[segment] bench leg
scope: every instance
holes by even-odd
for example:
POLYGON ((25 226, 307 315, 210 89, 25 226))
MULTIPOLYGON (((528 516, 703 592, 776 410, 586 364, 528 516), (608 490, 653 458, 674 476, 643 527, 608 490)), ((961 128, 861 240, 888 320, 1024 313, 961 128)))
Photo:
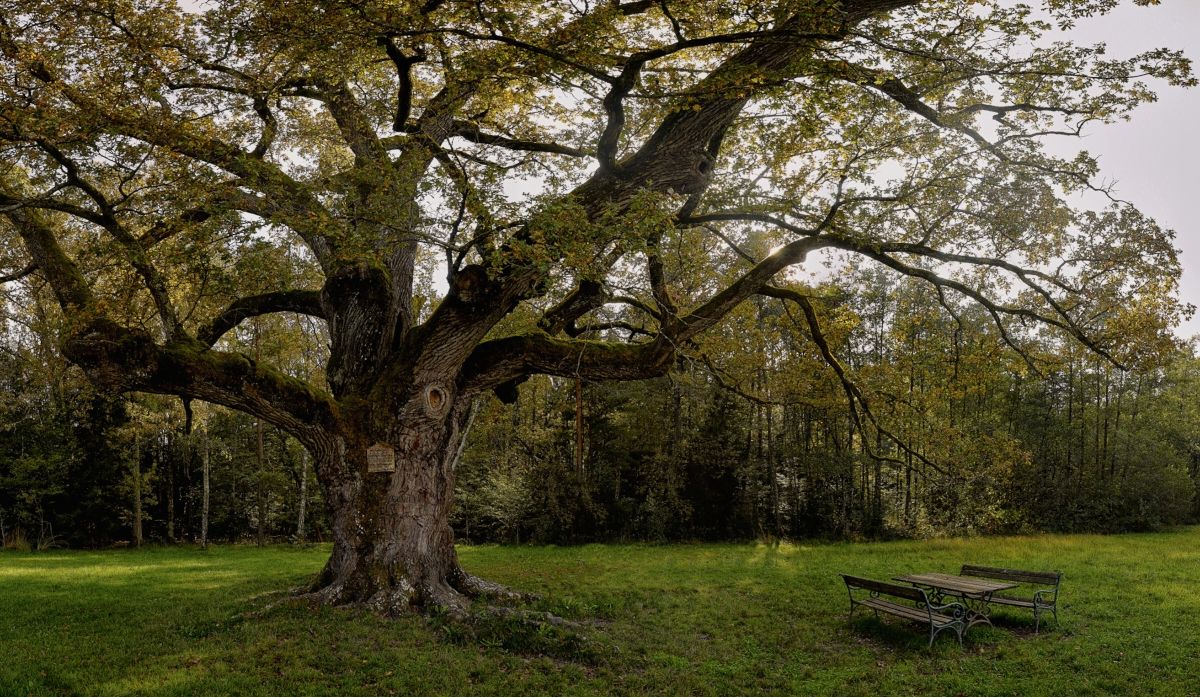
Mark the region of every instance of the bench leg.
POLYGON ((963 632, 960 626, 951 624, 938 628, 931 624, 930 627, 930 639, 927 648, 931 648, 936 637, 943 629, 953 629, 956 633, 957 638, 961 648, 963 644, 963 632))
POLYGON ((1040 613, 1044 613, 1044 609, 1050 609, 1056 627, 1058 626, 1059 622, 1057 615, 1057 606, 1055 604, 1044 608, 1034 607, 1035 617, 1035 633, 1038 633, 1040 622, 1040 613))
POLYGON ((1040 629, 1040 608, 1035 605, 1034 609, 1035 623, 1035 634, 1039 633, 1040 629))

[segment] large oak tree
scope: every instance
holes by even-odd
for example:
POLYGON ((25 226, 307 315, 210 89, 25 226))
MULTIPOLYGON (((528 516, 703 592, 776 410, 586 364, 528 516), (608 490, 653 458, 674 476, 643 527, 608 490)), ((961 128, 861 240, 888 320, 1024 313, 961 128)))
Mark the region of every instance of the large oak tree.
POLYGON ((1119 362, 1137 338, 1167 327, 1179 309, 1171 298, 1179 270, 1170 236, 1099 182, 1092 157, 1056 157, 1043 143, 1125 115, 1153 95, 1145 79, 1190 85, 1189 64, 1176 52, 1159 49, 1126 60, 1052 38, 1081 17, 1110 10, 1117 0, 1046 0, 1036 9, 997 0, 348 0, 324 2, 214 0, 193 8, 162 0, 14 0, 0 17, 0 204, 9 281, 50 285, 64 314, 60 349, 101 387, 204 400, 248 412, 295 436, 310 450, 332 519, 335 549, 312 589, 314 599, 393 612, 416 605, 464 609, 469 596, 502 590, 461 570, 448 523, 457 455, 475 396, 489 392, 512 400, 521 381, 535 372, 592 381, 662 376, 698 335, 751 295, 773 296, 798 305, 812 338, 855 400, 860 396, 823 336, 817 299, 785 271, 818 250, 836 250, 922 280, 936 296, 961 295, 981 305, 1016 350, 1032 326, 1048 326, 1119 362), (281 311, 321 319, 330 343, 324 379, 314 384, 224 347, 222 338, 248 318, 281 311))

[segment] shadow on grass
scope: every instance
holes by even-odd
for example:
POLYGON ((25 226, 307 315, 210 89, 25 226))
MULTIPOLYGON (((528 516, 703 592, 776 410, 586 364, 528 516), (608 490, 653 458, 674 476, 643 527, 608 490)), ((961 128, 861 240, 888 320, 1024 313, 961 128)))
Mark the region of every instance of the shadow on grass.
MULTIPOLYGON (((938 655, 960 650, 957 636, 952 629, 939 632, 931 647, 929 643, 929 632, 927 627, 911 622, 859 614, 850 621, 848 626, 857 642, 879 648, 887 648, 907 657, 932 654, 938 655)), ((975 627, 963 636, 962 648, 967 651, 975 647, 992 645, 1003 636, 1000 630, 993 628, 975 627)))
MULTIPOLYGON (((1030 613, 1019 613, 1011 611, 1000 611, 992 614, 990 618, 996 631, 1004 631, 1024 639, 1034 639, 1046 635, 1070 636, 1072 632, 1051 616, 1042 618, 1039 629, 1030 613)), ((1060 616, 1064 612, 1060 608, 1060 616)))

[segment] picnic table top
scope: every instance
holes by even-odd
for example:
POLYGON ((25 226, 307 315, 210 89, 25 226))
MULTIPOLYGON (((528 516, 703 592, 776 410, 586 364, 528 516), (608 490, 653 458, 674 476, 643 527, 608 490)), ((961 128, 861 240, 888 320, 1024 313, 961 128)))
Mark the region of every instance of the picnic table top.
POLYGON ((1018 587, 1018 583, 991 580, 980 578, 937 573, 920 573, 893 577, 894 580, 910 583, 915 585, 932 587, 942 590, 971 595, 987 595, 998 591, 1018 587))

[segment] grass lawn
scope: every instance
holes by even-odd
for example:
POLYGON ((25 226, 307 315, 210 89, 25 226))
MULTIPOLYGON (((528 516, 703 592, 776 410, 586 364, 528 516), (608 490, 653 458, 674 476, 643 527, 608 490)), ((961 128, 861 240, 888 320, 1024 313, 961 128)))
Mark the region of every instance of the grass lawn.
POLYGON ((485 546, 460 549, 464 566, 482 576, 544 595, 543 608, 587 623, 581 645, 551 629, 508 638, 499 624, 467 640, 458 626, 414 616, 388 621, 359 612, 280 605, 248 620, 242 614, 262 609, 320 568, 328 549, 230 547, 27 553, 0 552, 0 695, 276 695, 540 694, 1057 695, 1200 695, 1200 527, 1166 533, 1116 536, 1040 536, 853 544, 794 544, 596 545, 570 548, 485 546), (963 649, 945 632, 929 650, 922 629, 890 617, 880 622, 860 610, 856 623, 846 622, 847 599, 839 571, 883 579, 902 572, 956 571, 962 562, 1064 571, 1058 626, 1033 635, 1031 613, 997 614, 997 628, 974 627, 963 649))

